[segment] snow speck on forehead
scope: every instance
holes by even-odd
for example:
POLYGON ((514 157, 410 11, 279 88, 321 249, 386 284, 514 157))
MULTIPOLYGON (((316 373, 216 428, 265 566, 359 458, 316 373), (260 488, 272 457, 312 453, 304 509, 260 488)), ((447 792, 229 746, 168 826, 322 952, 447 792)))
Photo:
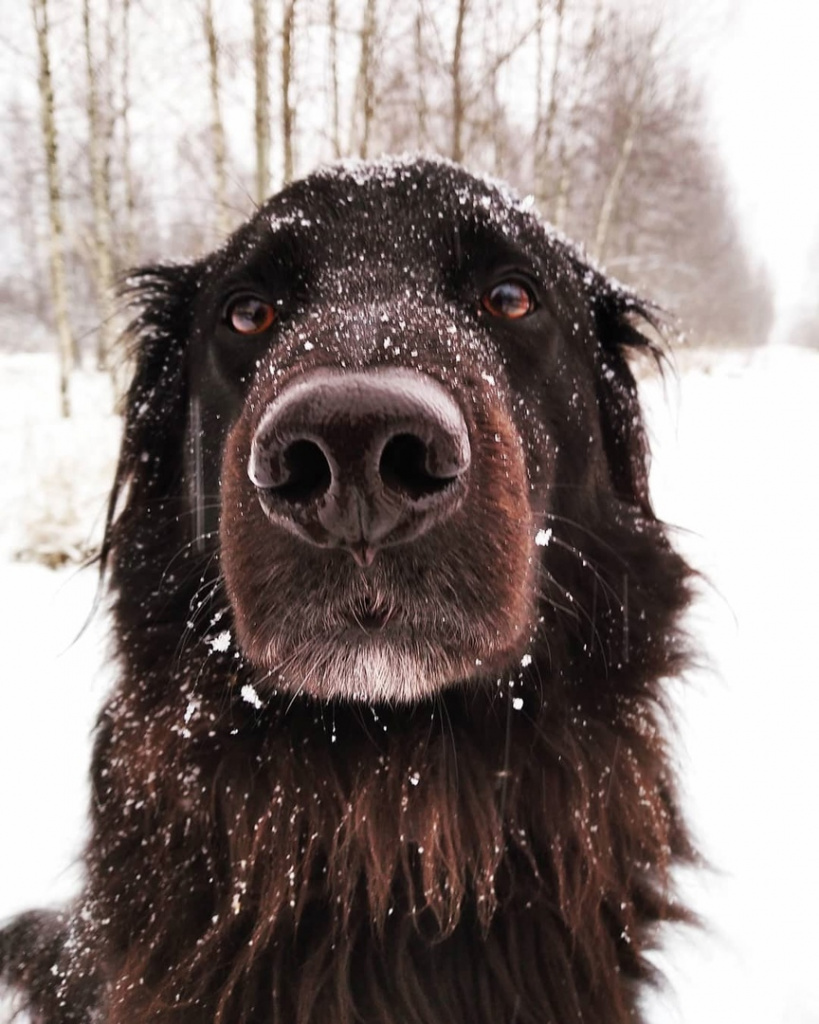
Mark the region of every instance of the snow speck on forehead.
POLYGON ((269 218, 269 224, 273 231, 277 231, 287 229, 296 226, 305 228, 312 226, 312 222, 310 218, 300 210, 294 210, 284 214, 271 214, 269 218))
POLYGON ((370 161, 354 159, 345 159, 338 162, 320 167, 317 173, 320 177, 350 181, 355 184, 361 186, 375 182, 385 184, 396 180, 405 174, 410 164, 409 159, 398 157, 387 157, 380 160, 370 161))
MULTIPOLYGON (((439 154, 408 153, 387 155, 377 159, 367 160, 352 158, 343 159, 327 164, 321 165, 315 173, 319 177, 327 179, 350 180, 359 186, 375 183, 387 184, 417 176, 418 170, 427 170, 431 173, 448 173, 453 177, 470 176, 492 188, 503 182, 492 182, 489 178, 471 174, 464 167, 439 154)), ((511 194, 511 190, 505 185, 506 190, 511 194)))
POLYGON ((326 180, 348 181, 358 186, 375 185, 391 187, 398 183, 412 183, 414 189, 424 178, 424 171, 428 171, 430 179, 436 175, 443 184, 448 176, 451 181, 452 192, 461 208, 482 209, 497 215, 505 210, 528 214, 534 212, 534 196, 521 197, 504 181, 483 175, 472 174, 459 165, 443 157, 414 154, 404 154, 371 161, 350 159, 323 166, 315 173, 317 177, 326 180))

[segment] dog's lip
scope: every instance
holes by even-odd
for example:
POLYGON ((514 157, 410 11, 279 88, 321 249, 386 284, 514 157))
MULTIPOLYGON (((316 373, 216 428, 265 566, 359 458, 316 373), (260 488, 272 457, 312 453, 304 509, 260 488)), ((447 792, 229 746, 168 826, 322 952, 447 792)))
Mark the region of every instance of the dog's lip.
POLYGON ((339 617, 336 636, 346 642, 355 641, 361 642, 369 638, 379 637, 400 633, 406 629, 406 622, 403 616, 391 610, 379 608, 347 608, 339 617))
POLYGON ((364 613, 350 613, 345 624, 345 632, 354 631, 366 634, 383 631, 395 618, 386 612, 371 611, 364 613))
POLYGON ((389 617, 384 613, 372 613, 361 616, 357 622, 364 628, 369 629, 374 629, 381 628, 387 624, 389 617))

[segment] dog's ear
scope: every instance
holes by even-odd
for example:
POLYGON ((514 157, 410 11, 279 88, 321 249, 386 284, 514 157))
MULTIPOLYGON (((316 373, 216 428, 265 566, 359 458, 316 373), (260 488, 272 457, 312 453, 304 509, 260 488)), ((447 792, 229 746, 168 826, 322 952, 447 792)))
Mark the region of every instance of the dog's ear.
POLYGON ((113 489, 110 498, 102 553, 103 562, 112 545, 114 521, 127 507, 166 499, 180 492, 184 471, 183 458, 188 409, 189 376, 188 361, 194 301, 200 278, 200 268, 197 264, 148 266, 134 271, 125 278, 119 292, 135 316, 123 337, 133 374, 125 397, 123 436, 113 489))
POLYGON ((586 269, 583 280, 588 283, 596 333, 595 358, 596 389, 604 444, 613 486, 620 498, 639 507, 646 515, 653 516, 648 487, 649 449, 636 381, 628 357, 639 351, 661 365, 662 350, 650 335, 661 338, 661 317, 659 309, 642 300, 626 288, 596 272, 586 269))

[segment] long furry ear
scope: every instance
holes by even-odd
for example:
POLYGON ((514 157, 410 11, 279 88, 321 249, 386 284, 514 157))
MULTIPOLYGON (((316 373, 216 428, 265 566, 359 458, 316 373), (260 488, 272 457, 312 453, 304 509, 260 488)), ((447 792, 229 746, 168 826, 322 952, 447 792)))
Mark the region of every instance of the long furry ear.
POLYGON ((661 314, 659 309, 644 301, 624 287, 600 274, 593 273, 591 278, 587 269, 584 279, 590 283, 592 305, 598 341, 595 357, 596 365, 596 389, 601 421, 602 434, 614 489, 620 498, 639 507, 647 516, 654 517, 648 486, 650 454, 636 382, 628 360, 629 354, 640 350, 660 364, 663 350, 643 332, 661 333, 661 314))
POLYGON ((129 507, 166 499, 179 492, 184 469, 182 456, 188 411, 188 355, 193 306, 200 276, 198 264, 147 266, 130 273, 124 281, 120 293, 135 315, 124 336, 134 373, 125 397, 123 438, 114 482, 109 501, 101 558, 103 569, 113 544, 116 520, 129 507))

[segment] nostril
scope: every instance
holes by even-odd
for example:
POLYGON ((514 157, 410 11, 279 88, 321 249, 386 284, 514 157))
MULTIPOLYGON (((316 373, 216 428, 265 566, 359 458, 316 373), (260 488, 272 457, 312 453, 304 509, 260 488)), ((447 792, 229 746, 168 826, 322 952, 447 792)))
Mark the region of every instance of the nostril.
POLYGON ((383 449, 379 466, 379 473, 386 488, 406 496, 415 501, 443 491, 456 479, 456 475, 448 476, 436 476, 428 470, 429 452, 427 444, 420 438, 411 434, 398 434, 390 439, 383 449))
POLYGON ((268 491, 282 501, 295 505, 307 504, 320 498, 330 487, 332 477, 330 466, 324 453, 316 442, 302 439, 291 443, 283 452, 283 460, 287 475, 281 484, 267 489, 268 491))

